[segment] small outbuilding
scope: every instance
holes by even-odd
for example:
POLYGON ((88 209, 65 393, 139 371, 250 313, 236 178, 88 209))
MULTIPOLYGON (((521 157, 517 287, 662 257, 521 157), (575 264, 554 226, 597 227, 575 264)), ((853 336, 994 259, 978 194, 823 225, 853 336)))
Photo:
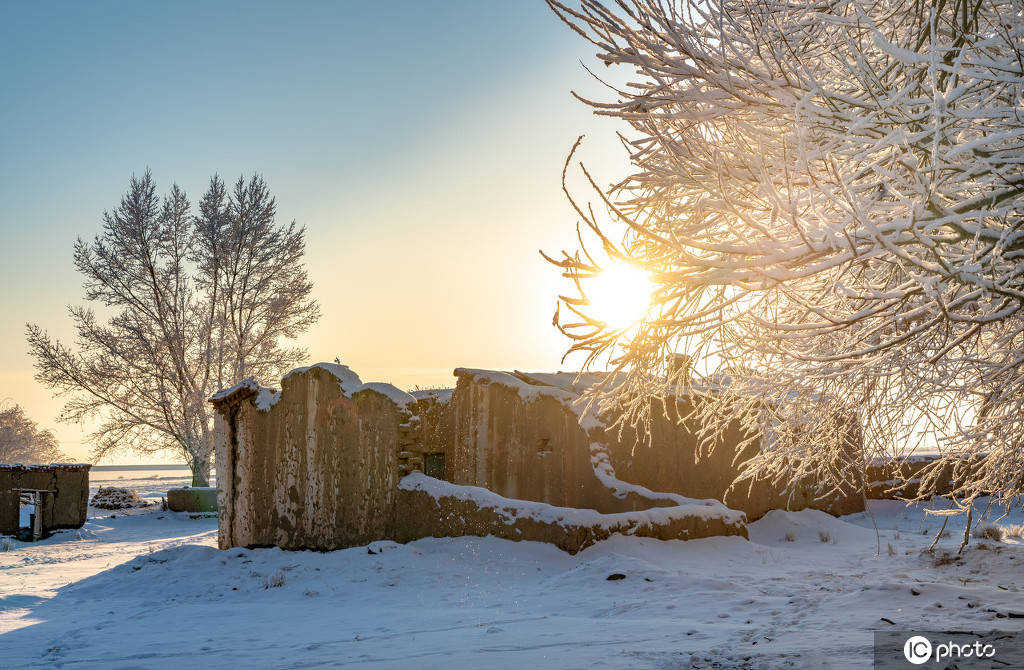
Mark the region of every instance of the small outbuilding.
POLYGON ((87 519, 90 464, 61 464, 39 465, 0 464, 0 534, 15 535, 21 529, 20 510, 23 500, 35 506, 31 530, 32 540, 47 536, 54 529, 82 527, 87 519))

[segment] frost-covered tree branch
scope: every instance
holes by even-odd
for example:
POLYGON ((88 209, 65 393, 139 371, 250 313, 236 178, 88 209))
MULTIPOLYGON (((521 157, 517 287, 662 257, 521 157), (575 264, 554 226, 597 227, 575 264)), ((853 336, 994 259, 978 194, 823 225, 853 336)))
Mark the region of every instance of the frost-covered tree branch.
POLYGON ((603 64, 629 68, 635 76, 609 100, 585 100, 598 114, 621 119, 634 172, 607 192, 595 187, 600 215, 573 199, 577 212, 606 257, 648 268, 656 288, 648 318, 630 328, 614 332, 587 311, 586 280, 600 271, 596 250, 581 249, 554 260, 581 290, 578 296, 564 296, 557 322, 591 364, 610 361, 619 381, 601 402, 627 405, 625 420, 642 423, 651 406, 646 397, 716 383, 722 398, 699 411, 708 438, 738 416, 754 430, 768 406, 776 435, 746 467, 745 475, 789 479, 825 475, 834 483, 859 477, 839 431, 853 419, 862 427, 866 457, 900 455, 919 446, 939 447, 946 458, 924 473, 923 498, 939 488, 942 469, 956 465, 957 500, 992 492, 1005 502, 1017 501, 1024 487, 1024 316, 1024 9, 1018 0, 779 2, 772 0, 689 2, 548 2, 560 18, 595 46, 603 64), (695 361, 697 377, 672 366, 673 354, 683 352, 695 361))
POLYGON ((195 216, 184 192, 175 185, 162 200, 149 173, 133 180, 116 210, 103 214, 103 231, 90 242, 77 240, 73 262, 84 279, 85 298, 107 317, 99 318, 93 308, 75 307, 68 309, 78 335, 74 349, 56 340, 36 325, 28 325, 28 342, 36 361, 37 379, 68 398, 61 418, 72 422, 100 416, 102 421, 92 438, 96 458, 122 448, 144 453, 165 450, 180 452, 193 471, 194 485, 207 485, 212 449, 212 418, 206 400, 215 390, 249 375, 268 382, 304 359, 305 351, 280 344, 307 330, 319 314, 304 267, 304 230, 292 223, 284 227, 275 223, 276 205, 262 178, 239 179, 230 195, 221 179, 213 177, 195 216))

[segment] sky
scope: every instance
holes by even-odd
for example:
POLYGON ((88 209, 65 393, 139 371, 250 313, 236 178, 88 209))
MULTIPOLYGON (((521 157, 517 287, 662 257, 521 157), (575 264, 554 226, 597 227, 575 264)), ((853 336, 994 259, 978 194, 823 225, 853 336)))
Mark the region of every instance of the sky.
MULTIPOLYGON (((260 172, 277 199, 279 222, 294 220, 307 228, 307 268, 324 316, 299 342, 310 351, 310 362, 339 358, 367 381, 387 381, 405 389, 454 385, 453 368, 572 369, 574 360, 560 361, 569 341, 550 325, 558 291, 568 291, 557 270, 537 254, 576 248, 575 217, 561 190, 561 167, 577 135, 586 134, 580 156, 604 184, 619 180, 629 168, 612 120, 597 117, 569 92, 606 98, 610 95, 581 65, 594 66, 593 47, 566 28, 541 0, 446 2, 5 3, 0 8, 0 379, 0 400, 19 403, 43 427, 54 431, 67 454, 88 461, 87 426, 57 422, 61 401, 36 382, 25 339, 25 323, 34 323, 65 339, 72 335, 66 307, 83 303, 81 280, 72 267, 72 243, 99 233, 102 211, 115 207, 131 176, 150 168, 161 192, 176 183, 197 200, 214 172, 228 179, 260 172)), ((144 461, 137 456, 119 455, 115 462, 144 461)))

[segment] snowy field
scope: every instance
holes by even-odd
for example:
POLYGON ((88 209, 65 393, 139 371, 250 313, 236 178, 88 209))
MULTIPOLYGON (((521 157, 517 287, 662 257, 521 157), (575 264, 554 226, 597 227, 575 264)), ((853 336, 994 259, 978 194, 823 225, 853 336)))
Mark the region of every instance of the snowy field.
MULTIPOLYGON (((951 522, 935 554, 923 553, 941 522, 893 501, 873 501, 870 508, 880 529, 881 553, 870 517, 861 513, 838 520, 819 512, 774 512, 751 526, 751 540, 719 538, 682 542, 616 537, 572 557, 549 545, 483 538, 425 539, 404 546, 386 542, 326 554, 262 549, 216 550, 216 520, 150 509, 129 514, 93 509, 83 530, 63 532, 35 545, 12 541, 0 555, 0 660, 2 667, 62 668, 411 668, 871 668, 872 629, 1024 629, 1024 597, 1019 590, 1024 551, 1018 541, 973 541, 960 559, 954 558, 964 521, 951 522)), ((118 482, 157 500, 166 488, 186 483, 186 477, 158 479, 134 473, 118 482)), ((1017 512, 999 523, 1004 526, 1024 521, 1017 512)))

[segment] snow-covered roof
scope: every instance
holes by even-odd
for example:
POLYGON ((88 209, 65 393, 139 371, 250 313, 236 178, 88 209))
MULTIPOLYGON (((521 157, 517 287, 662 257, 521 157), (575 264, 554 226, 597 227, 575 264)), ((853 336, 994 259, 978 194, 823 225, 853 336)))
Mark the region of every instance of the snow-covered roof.
POLYGON ((62 463, 40 464, 28 464, 14 463, 4 464, 0 463, 0 470, 8 470, 40 471, 59 470, 74 471, 87 470, 92 467, 92 463, 62 463))

